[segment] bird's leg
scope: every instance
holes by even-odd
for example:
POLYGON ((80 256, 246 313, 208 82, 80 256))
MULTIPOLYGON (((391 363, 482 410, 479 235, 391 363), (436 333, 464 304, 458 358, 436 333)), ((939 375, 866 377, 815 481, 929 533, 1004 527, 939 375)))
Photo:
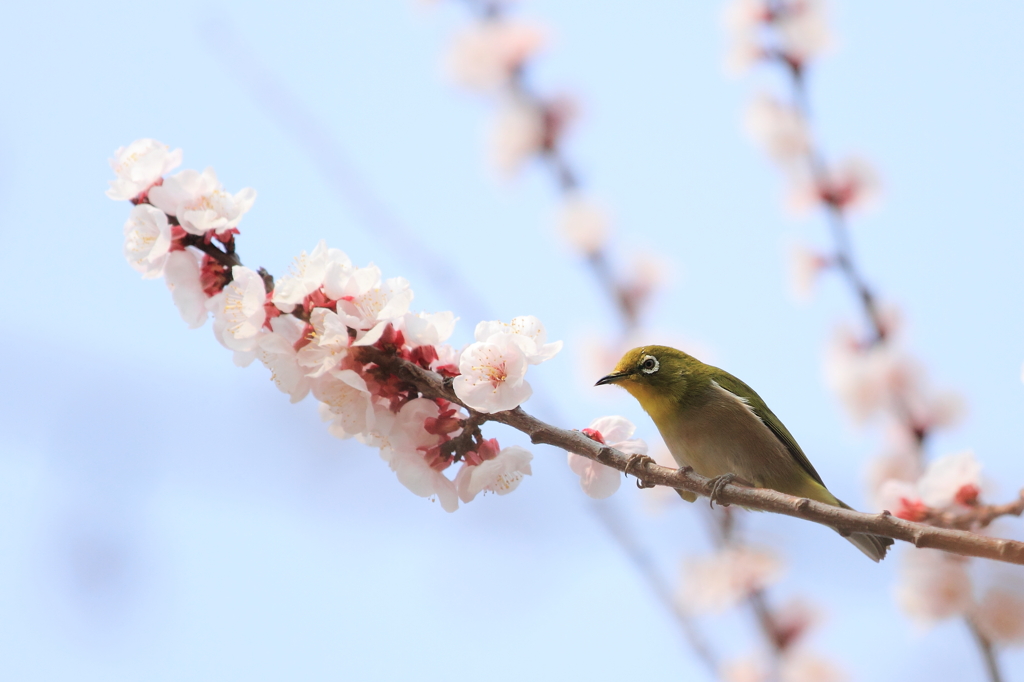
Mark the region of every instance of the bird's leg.
MULTIPOLYGON (((727 473, 715 477, 711 479, 711 489, 709 495, 709 505, 713 508, 716 501, 723 488, 730 483, 735 483, 749 487, 756 487, 748 482, 740 478, 735 473, 727 473)), ((721 506, 729 506, 727 503, 721 506)))
MULTIPOLYGON (((646 465, 655 461, 647 455, 639 454, 632 454, 627 462, 623 472, 628 476, 631 471, 634 467, 638 467, 642 470, 645 469, 646 465)), ((641 486, 644 487, 654 487, 652 486, 641 486)), ((638 480, 638 486, 639 484, 639 478, 638 480)))

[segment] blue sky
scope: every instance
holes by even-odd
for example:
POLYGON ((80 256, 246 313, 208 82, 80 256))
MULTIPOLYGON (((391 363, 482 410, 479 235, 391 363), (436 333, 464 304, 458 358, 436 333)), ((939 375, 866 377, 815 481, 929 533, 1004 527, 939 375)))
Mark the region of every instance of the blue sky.
MULTIPOLYGON (((0 228, 5 240, 0 263, 9 296, 0 359, 0 677, 19 680, 200 679, 703 679, 670 619, 601 528, 559 452, 536 447, 534 473, 511 497, 481 499, 451 515, 403 490, 373 451, 328 437, 309 402, 292 407, 258 367, 238 370, 207 329, 188 331, 159 282, 141 281, 120 255, 126 208, 105 198, 110 153, 140 136, 184 148, 186 168, 213 166, 228 189, 257 188, 258 200, 242 223, 239 247, 246 262, 282 274, 293 256, 325 239, 351 256, 412 280, 419 310, 453 310, 462 317, 454 342, 470 340, 475 315, 540 317, 567 351, 530 373, 549 416, 576 428, 603 414, 624 413, 652 436, 655 428, 624 393, 593 390, 579 371, 578 350, 589 336, 613 334, 615 318, 584 266, 551 233, 555 193, 541 168, 504 183, 485 167, 483 145, 490 107, 445 81, 439 57, 466 17, 454 3, 430 11, 406 0, 334 3, 10 3, 0 10, 0 228), (412 263, 338 191, 310 145, 343 153, 373 199, 442 260, 412 263), (282 107, 282 95, 251 84, 255 58, 311 118, 282 107), (471 297, 436 282, 445 267, 474 288, 471 297)), ((616 216, 615 259, 653 248, 671 263, 674 275, 648 314, 651 329, 708 347, 716 362, 754 386, 795 434, 832 490, 854 505, 864 501, 862 474, 878 435, 853 429, 822 382, 821 356, 833 325, 856 314, 849 293, 828 279, 811 305, 796 306, 786 293, 786 252, 791 243, 827 244, 820 216, 796 220, 782 211, 780 178, 739 130, 744 103, 769 77, 725 78, 718 3, 522 2, 522 15, 550 25, 553 41, 530 75, 542 91, 567 90, 580 97, 585 113, 567 145, 586 186, 616 216)), ((862 153, 881 170, 887 191, 880 209, 855 221, 853 239, 868 278, 907 314, 910 346, 939 385, 961 391, 969 408, 963 424, 935 439, 933 455, 973 447, 1006 498, 1024 483, 1022 252, 1024 141, 1022 7, 1009 1, 971 8, 922 2, 833 4, 833 23, 841 44, 810 76, 816 127, 828 154, 862 153)), ((790 567, 774 598, 803 594, 830 615, 812 642, 857 679, 980 678, 979 662, 960 623, 917 634, 890 599, 897 562, 873 566, 828 530, 766 515, 750 515, 750 534, 780 547, 790 567)), ((639 492, 625 487, 611 502, 673 582, 681 555, 705 549, 703 515, 696 507, 644 516, 639 492)), ((704 623, 722 655, 743 655, 757 638, 743 613, 704 623)), ((1024 677, 1024 655, 1004 656, 1009 680, 1024 677)))

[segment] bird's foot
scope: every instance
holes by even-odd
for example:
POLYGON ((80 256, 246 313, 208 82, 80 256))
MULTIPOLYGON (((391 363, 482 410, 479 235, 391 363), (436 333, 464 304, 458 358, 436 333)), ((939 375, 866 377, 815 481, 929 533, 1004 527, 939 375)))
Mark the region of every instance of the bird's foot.
MULTIPOLYGON (((711 478, 711 489, 709 495, 709 506, 713 509, 715 504, 722 489, 727 485, 737 479, 736 473, 728 473, 711 478)), ((720 506, 728 506, 728 504, 723 504, 720 506)))
MULTIPOLYGON (((633 454, 630 457, 623 471, 628 476, 634 468, 645 469, 647 464, 655 462, 650 456, 639 454, 633 454)), ((643 488, 654 487, 654 484, 648 484, 637 477, 637 488, 643 488)))

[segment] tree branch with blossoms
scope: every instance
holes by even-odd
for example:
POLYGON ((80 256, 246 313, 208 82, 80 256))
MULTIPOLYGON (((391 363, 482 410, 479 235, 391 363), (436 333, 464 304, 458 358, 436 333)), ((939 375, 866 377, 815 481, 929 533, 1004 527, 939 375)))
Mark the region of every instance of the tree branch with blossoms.
POLYGON ((502 106, 493 131, 491 155, 495 165, 505 174, 513 174, 532 156, 543 160, 562 199, 558 223, 564 237, 581 255, 617 310, 627 335, 639 327, 642 309, 652 293, 649 273, 639 272, 631 278, 617 273, 608 254, 607 242, 610 232, 607 219, 599 207, 584 196, 578 171, 569 160, 564 149, 564 138, 577 113, 577 105, 567 96, 543 96, 532 87, 527 76, 530 59, 545 45, 545 33, 539 26, 507 18, 504 2, 467 0, 463 3, 477 21, 457 37, 447 59, 449 70, 459 84, 478 93, 496 96, 502 106))
MULTIPOLYGON (((830 255, 801 250, 795 252, 797 279, 806 291, 816 274, 829 269, 838 271, 856 299, 869 329, 860 337, 844 329, 830 353, 829 381, 858 422, 878 413, 890 419, 894 452, 874 462, 871 479, 878 507, 893 509, 897 517, 940 527, 980 530, 1002 516, 1020 516, 1024 508, 1024 496, 1006 504, 981 504, 981 468, 970 452, 940 458, 926 467, 924 446, 935 429, 951 424, 959 407, 954 396, 934 393, 926 384, 921 367, 898 348, 898 318, 883 306, 854 259, 848 219, 853 210, 874 203, 879 184, 876 172, 863 159, 851 158, 834 165, 828 163, 810 128, 809 63, 829 47, 831 40, 820 0, 739 0, 732 5, 726 19, 733 38, 730 64, 740 70, 759 62, 777 66, 784 73, 790 88, 789 103, 765 94, 754 101, 746 117, 746 128, 785 172, 789 185, 789 204, 793 208, 823 207, 832 243, 830 255)), ((897 597, 909 614, 927 623, 956 614, 962 615, 979 644, 991 680, 1001 679, 992 642, 1011 644, 1024 642, 1024 610, 1015 618, 1002 618, 998 603, 984 599, 976 603, 964 563, 936 553, 906 558, 903 583, 897 597)))
POLYGON ((478 435, 478 428, 490 421, 505 424, 529 436, 533 444, 548 444, 632 475, 645 487, 660 485, 707 496, 717 489, 717 502, 789 515, 827 525, 842 533, 873 533, 959 554, 1024 564, 1024 543, 905 521, 886 512, 875 515, 849 511, 773 491, 730 484, 716 488, 715 482, 689 470, 663 467, 642 456, 627 454, 580 431, 558 429, 526 413, 520 406, 532 393, 525 377, 527 367, 552 358, 561 348, 561 342, 548 343, 542 324, 531 316, 516 318, 511 323, 483 322, 476 326, 476 341, 459 353, 444 343, 455 325, 451 313, 410 313, 412 290, 403 278, 382 279, 376 267, 357 268, 341 251, 323 245, 298 258, 292 274, 273 281, 240 264, 227 268, 187 240, 201 231, 204 245, 216 240, 233 254, 238 222, 256 198, 251 188, 232 195, 223 190, 211 168, 200 174, 189 169, 163 179, 180 161, 180 154, 148 138, 116 151, 111 164, 118 176, 107 195, 135 204, 124 228, 126 258, 149 279, 163 275, 185 320, 202 324, 212 312, 215 337, 234 354, 236 364, 247 365, 257 358, 270 369, 277 387, 297 402, 311 392, 321 401, 321 413, 332 434, 378 447, 402 483, 421 496, 436 496, 448 512, 486 490, 502 495, 512 491, 530 471, 531 453, 517 446, 502 448, 478 435), (170 281, 171 262, 191 259, 191 268, 178 266, 178 278, 170 281), (442 474, 448 467, 461 462, 455 481, 442 474), (460 445, 447 446, 465 432, 473 435, 460 445))

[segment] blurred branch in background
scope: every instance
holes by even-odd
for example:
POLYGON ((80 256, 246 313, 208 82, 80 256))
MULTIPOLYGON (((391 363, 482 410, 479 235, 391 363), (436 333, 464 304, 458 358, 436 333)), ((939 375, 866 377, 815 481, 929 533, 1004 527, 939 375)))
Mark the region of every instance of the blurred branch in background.
MULTIPOLYGON (((981 504, 980 466, 970 452, 941 458, 926 468, 925 446, 934 430, 954 423, 961 408, 957 396, 932 390, 920 365, 898 346, 899 314, 884 307, 855 260, 849 229, 849 213, 876 204, 880 184, 876 172, 865 160, 851 157, 837 164, 829 163, 811 129, 808 66, 833 45, 821 0, 738 0, 731 4, 725 19, 732 39, 728 63, 737 72, 761 62, 778 67, 790 86, 788 102, 764 93, 753 102, 745 118, 748 131, 780 167, 787 178, 789 207, 799 212, 815 206, 823 207, 832 241, 830 253, 822 254, 800 248, 795 255, 796 281, 806 291, 821 270, 836 269, 855 297, 868 326, 863 335, 841 330, 830 353, 829 379, 854 419, 860 422, 878 414, 888 423, 889 453, 873 463, 870 483, 877 507, 894 510, 895 516, 943 527, 983 529, 1000 516, 1020 516, 1024 508, 1024 498, 1002 505, 981 504)), ((979 645, 991 680, 1001 680, 993 639, 1005 644, 1021 643, 1019 635, 1006 637, 1005 628, 978 626, 995 620, 975 598, 964 563, 933 554, 905 559, 910 568, 905 571, 898 599, 911 615, 927 622, 958 614, 964 618, 979 645)))

